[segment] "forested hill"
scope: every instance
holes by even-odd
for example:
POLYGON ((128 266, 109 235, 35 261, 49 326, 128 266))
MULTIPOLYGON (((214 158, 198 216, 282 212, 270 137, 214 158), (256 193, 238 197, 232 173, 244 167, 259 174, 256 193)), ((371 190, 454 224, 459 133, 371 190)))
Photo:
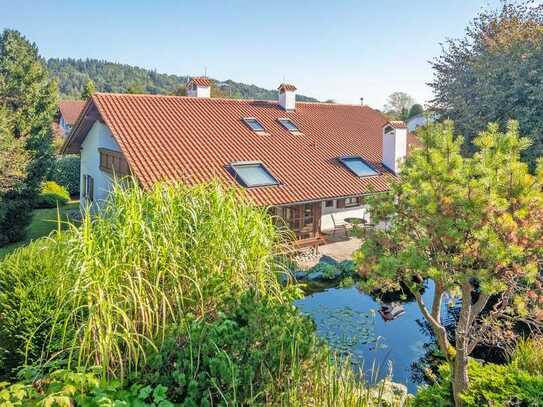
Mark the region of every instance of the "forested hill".
MULTIPOLYGON (((134 66, 93 59, 84 60, 68 58, 69 59, 49 59, 46 64, 52 76, 57 79, 61 98, 79 98, 86 83, 90 78, 94 83, 97 91, 104 92, 129 93, 173 94, 185 85, 189 77, 164 74, 134 66)), ((216 80, 218 91, 221 95, 228 97, 267 100, 277 100, 277 91, 266 89, 229 80, 225 81, 216 80)), ((315 99, 298 94, 297 100, 304 101, 318 101, 315 99)))

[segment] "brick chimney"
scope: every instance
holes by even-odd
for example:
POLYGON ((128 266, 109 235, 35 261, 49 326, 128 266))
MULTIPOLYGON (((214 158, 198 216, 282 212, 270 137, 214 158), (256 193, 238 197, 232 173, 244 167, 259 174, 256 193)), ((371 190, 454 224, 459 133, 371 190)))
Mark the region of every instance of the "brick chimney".
POLYGON ((279 103, 281 107, 285 110, 290 111, 295 111, 296 93, 297 88, 294 85, 283 83, 278 87, 279 95, 279 103))
POLYGON ((187 96, 208 98, 212 95, 210 95, 211 85, 211 81, 206 77, 193 77, 188 83, 186 88, 187 96))
POLYGON ((407 152, 407 128, 404 122, 400 121, 390 121, 383 126, 383 153, 382 163, 396 174, 399 174, 400 170, 400 166, 405 159, 407 152))

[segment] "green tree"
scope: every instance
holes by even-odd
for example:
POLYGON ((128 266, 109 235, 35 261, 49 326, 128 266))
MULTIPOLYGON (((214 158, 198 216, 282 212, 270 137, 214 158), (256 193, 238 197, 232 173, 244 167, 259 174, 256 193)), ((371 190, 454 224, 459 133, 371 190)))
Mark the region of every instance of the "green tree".
POLYGON ((26 226, 30 220, 31 207, 38 194, 42 181, 47 174, 53 159, 52 130, 51 124, 57 108, 57 84, 49 79, 47 71, 39 55, 36 45, 29 43, 19 32, 12 30, 5 30, 0 37, 0 105, 9 117, 10 132, 15 139, 24 141, 24 148, 31 159, 26 167, 26 175, 19 185, 3 193, 0 198, 0 245, 22 238, 26 226))
POLYGON ((92 97, 96 90, 95 85, 93 81, 89 79, 87 81, 81 94, 81 99, 86 100, 92 97))
POLYGON ((433 89, 435 97, 431 103, 435 109, 455 122, 456 127, 467 138, 466 153, 472 153, 476 147, 472 142, 478 133, 483 130, 488 122, 498 122, 504 129, 509 119, 513 119, 519 122, 521 132, 532 139, 532 146, 524 152, 524 158, 528 160, 533 170, 537 157, 542 156, 543 148, 543 51, 543 5, 534 6, 534 2, 527 0, 520 2, 504 1, 499 9, 482 10, 466 29, 464 38, 447 41, 442 54, 432 62, 434 78, 430 85, 433 89))
POLYGON ((411 96, 404 92, 395 92, 388 96, 387 101, 384 107, 384 110, 388 116, 392 119, 397 120, 405 120, 407 117, 410 108, 415 104, 415 100, 411 96))
POLYGON ((451 122, 423 127, 418 134, 424 145, 407 158, 400 177, 389 194, 377 195, 369 201, 373 223, 387 222, 387 227, 366 231, 363 243, 356 255, 361 274, 367 277, 367 289, 388 287, 391 291, 405 286, 414 296, 423 315, 434 331, 440 350, 450 363, 456 404, 461 405, 458 394, 467 389, 469 383, 467 368, 468 357, 478 343, 502 340, 512 334, 511 326, 521 315, 524 322, 541 326, 536 317, 543 307, 542 284, 538 268, 543 251, 543 165, 539 165, 537 175, 531 175, 526 164, 520 161, 520 153, 530 145, 528 139, 519 137, 516 122, 510 122, 507 133, 500 133, 496 124, 492 124, 473 141, 479 150, 468 159, 461 154, 462 137, 453 138, 453 126, 451 122), (445 292, 461 301, 459 319, 456 325, 454 347, 448 337, 440 313, 445 292), (433 280, 435 291, 431 307, 424 303, 421 293, 427 280, 433 280))
POLYGON ((132 94, 144 94, 146 93, 145 88, 141 83, 134 83, 130 85, 127 90, 127 93, 132 94))
POLYGON ((407 119, 409 119, 416 116, 424 113, 424 109, 423 109, 422 105, 418 104, 413 104, 409 110, 408 114, 406 118, 407 119))
POLYGON ((9 122, 9 117, 5 109, 0 107, 0 196, 13 189, 24 180, 29 159, 28 153, 25 149, 25 139, 21 138, 17 139, 13 136, 11 126, 9 122))

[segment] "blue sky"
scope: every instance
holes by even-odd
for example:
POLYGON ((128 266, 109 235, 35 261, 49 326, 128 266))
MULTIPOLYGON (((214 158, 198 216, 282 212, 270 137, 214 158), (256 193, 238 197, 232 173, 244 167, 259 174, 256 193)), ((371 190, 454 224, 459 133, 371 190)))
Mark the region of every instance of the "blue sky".
POLYGON ((163 73, 200 75, 206 67, 209 77, 223 80, 230 79, 269 88, 275 88, 284 78, 298 87, 301 94, 348 103, 358 103, 361 96, 369 106, 380 108, 390 93, 397 90, 406 91, 422 103, 431 97, 431 90, 425 84, 433 77, 428 61, 441 53, 439 43, 450 37, 460 37, 465 27, 481 7, 498 5, 498 0, 410 1, 392 0, 370 1, 361 0, 339 1, 226 1, 174 1, 96 0, 90 1, 0 0, 0 28, 15 28, 38 44, 43 57, 97 58, 155 69, 163 73))

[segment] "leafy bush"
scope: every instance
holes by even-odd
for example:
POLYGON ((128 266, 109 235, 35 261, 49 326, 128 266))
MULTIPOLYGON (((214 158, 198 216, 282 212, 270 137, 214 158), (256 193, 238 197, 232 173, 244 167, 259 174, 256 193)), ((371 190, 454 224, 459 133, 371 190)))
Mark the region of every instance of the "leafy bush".
POLYGON ((170 400, 192 406, 210 406, 225 403, 233 405, 251 405, 261 403, 278 391, 273 384, 287 374, 298 360, 305 360, 316 351, 313 322, 300 314, 291 304, 280 304, 265 298, 257 298, 254 293, 249 293, 227 305, 225 313, 221 312, 216 320, 197 320, 193 319, 182 324, 169 335, 160 352, 151 358, 142 376, 143 382, 153 385, 163 385, 169 389, 168 395, 170 400))
POLYGON ((342 273, 344 277, 353 276, 351 277, 358 276, 355 262, 352 260, 342 260, 338 265, 338 266, 342 273))
POLYGON ((12 242, 15 242, 23 239, 26 233, 26 227, 30 224, 32 216, 32 206, 30 200, 17 194, 13 196, 4 196, 0 197, 0 247, 12 242))
POLYGON ((77 155, 66 155, 57 158, 53 165, 53 166, 49 175, 49 179, 61 185, 67 189, 70 195, 78 195, 80 192, 80 157, 77 155))
MULTIPOLYGON (((534 375, 513 365, 482 364, 470 359, 469 368, 470 383, 468 390, 461 395, 466 407, 519 405, 532 407, 543 406, 543 375, 534 375)), ((413 405, 418 407, 435 406, 453 406, 453 400, 450 369, 447 363, 440 368, 440 382, 434 385, 419 389, 413 405)))
POLYGON ((149 345, 159 347, 165 331, 172 322, 181 320, 190 312, 198 318, 217 313, 225 299, 240 296, 249 288, 264 296, 274 296, 281 302, 282 292, 276 276, 275 254, 278 236, 271 219, 264 209, 256 209, 240 197, 236 191, 226 190, 218 184, 204 185, 195 187, 156 185, 152 191, 145 192, 135 184, 124 189, 117 185, 111 193, 111 199, 92 220, 87 214, 80 227, 56 234, 45 241, 37 241, 7 257, 0 265, 0 334, 4 357, 4 375, 23 362, 39 364, 40 360, 66 358, 69 367, 101 365, 103 377, 124 377, 130 371, 137 371, 145 357, 144 349, 149 345))
POLYGON ((54 208, 58 206, 62 206, 66 204, 69 200, 70 196, 67 190, 63 187, 53 181, 46 181, 43 185, 40 193, 36 201, 35 206, 37 208, 54 208))
POLYGON ((320 262, 314 266, 309 270, 309 274, 315 274, 319 273, 321 275, 321 279, 332 280, 338 277, 341 273, 341 271, 336 265, 324 262, 320 262))
POLYGON ((6 382, 0 384, 0 405, 12 406, 25 405, 62 406, 71 406, 75 405, 83 407, 106 406, 128 406, 169 407, 174 405, 166 399, 166 389, 162 386, 151 387, 135 384, 127 389, 123 388, 120 382, 114 381, 107 383, 101 383, 94 373, 75 372, 60 370, 33 382, 24 381, 10 385, 6 382))

